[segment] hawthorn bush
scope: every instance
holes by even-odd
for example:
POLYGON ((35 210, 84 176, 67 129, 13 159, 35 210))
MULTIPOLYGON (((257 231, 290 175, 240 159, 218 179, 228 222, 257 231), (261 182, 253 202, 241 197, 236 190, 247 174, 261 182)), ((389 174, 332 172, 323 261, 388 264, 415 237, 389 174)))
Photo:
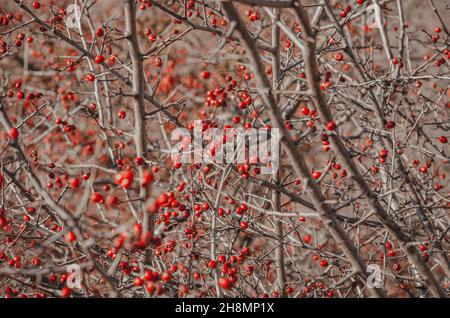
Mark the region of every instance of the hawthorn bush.
POLYGON ((395 0, 240 0, 236 1, 192 0, 66 0, 8 0, 0 2, 0 203, 0 296, 5 297, 390 297, 446 297, 449 293, 450 188, 448 184, 449 164, 450 58, 449 7, 444 0, 395 0), (244 163, 197 162, 184 163, 171 155, 173 130, 180 127, 192 131, 197 120, 206 128, 264 128, 281 132, 279 171, 264 176, 260 158, 248 158, 244 163), (69 265, 79 266, 79 276, 67 270, 69 265), (80 286, 68 284, 79 278, 80 286))

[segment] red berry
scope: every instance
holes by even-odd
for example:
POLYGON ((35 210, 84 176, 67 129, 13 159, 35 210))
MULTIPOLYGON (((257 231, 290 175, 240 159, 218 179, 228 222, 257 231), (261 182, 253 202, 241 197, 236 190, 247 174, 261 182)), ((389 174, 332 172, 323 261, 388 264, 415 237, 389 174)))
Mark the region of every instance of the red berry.
POLYGON ((171 279, 172 275, 169 271, 164 271, 161 275, 160 277, 162 281, 167 282, 171 279))
POLYGON ((70 297, 71 293, 71 289, 67 287, 63 287, 61 291, 61 296, 65 298, 66 298, 70 297))
POLYGON ((95 63, 100 64, 104 61, 104 57, 101 55, 97 55, 95 58, 95 63))
POLYGON ((314 171, 312 174, 312 178, 315 179, 319 179, 321 176, 321 172, 319 171, 314 171))
POLYGON ((138 287, 143 286, 144 282, 144 280, 142 278, 138 277, 136 277, 133 283, 134 285, 134 286, 138 287))
POLYGON ((93 82, 95 79, 95 75, 91 73, 87 75, 86 79, 91 82, 93 82))
POLYGON ((420 170, 420 172, 425 174, 426 172, 427 174, 428 168, 425 164, 424 166, 421 166, 419 170, 420 170))
POLYGON ((69 182, 70 186, 72 189, 76 189, 79 188, 80 184, 81 184, 81 180, 77 177, 73 177, 75 178, 71 178, 69 182))
POLYGON ((336 125, 334 121, 332 120, 328 122, 326 126, 326 129, 331 131, 335 129, 336 127, 336 125))
POLYGON ((136 165, 139 166, 144 164, 144 159, 141 157, 136 157, 135 160, 136 165))
POLYGON ((146 170, 144 172, 143 178, 144 176, 144 180, 142 180, 142 185, 148 185, 152 183, 153 179, 153 175, 150 171, 146 170))
POLYGON ((41 5, 40 4, 38 1, 34 1, 32 4, 33 8, 35 9, 39 9, 41 5))
POLYGON ((389 129, 393 129, 395 126, 395 122, 393 121, 388 121, 386 124, 386 128, 389 129))
POLYGON ((128 189, 132 184, 132 179, 127 177, 124 177, 121 179, 120 186, 126 189, 128 189))
POLYGON ((223 289, 230 289, 232 286, 232 284, 230 280, 226 278, 224 278, 223 277, 219 279, 219 286, 223 289))
POLYGON ((70 243, 75 241, 77 238, 74 232, 72 231, 68 231, 70 232, 67 232, 65 236, 65 240, 70 243))
POLYGON ((98 28, 95 33, 97 37, 102 37, 104 35, 104 31, 103 28, 98 28))
POLYGON ((329 266, 328 265, 328 262, 325 260, 321 260, 320 265, 320 266, 325 267, 329 266))
POLYGON ((19 135, 19 132, 17 128, 13 127, 10 131, 9 134, 12 140, 13 139, 17 139, 19 135))
POLYGON ((160 195, 157 199, 157 201, 156 201, 158 205, 163 205, 167 203, 169 199, 167 195, 168 194, 163 193, 165 194, 160 195))
POLYGON ((41 265, 41 261, 38 257, 34 257, 36 258, 33 258, 33 264, 36 268, 37 267, 41 265))
POLYGON ((203 79, 207 79, 210 78, 211 73, 207 71, 203 71, 201 74, 201 75, 203 79))
POLYGON ((103 195, 97 192, 93 192, 95 193, 92 193, 91 197, 91 201, 94 203, 102 203, 104 202, 104 198, 103 195))
POLYGON ((448 143, 448 138, 445 136, 440 136, 439 139, 440 142, 444 144, 448 143))
POLYGON ((126 116, 126 112, 124 110, 120 110, 118 113, 118 117, 121 119, 124 119, 126 116))
POLYGON ((211 269, 215 269, 217 265, 217 262, 214 260, 210 260, 208 263, 208 267, 213 268, 211 269))
POLYGON ((286 291, 287 294, 292 294, 294 291, 295 290, 291 287, 287 287, 285 291, 286 291))

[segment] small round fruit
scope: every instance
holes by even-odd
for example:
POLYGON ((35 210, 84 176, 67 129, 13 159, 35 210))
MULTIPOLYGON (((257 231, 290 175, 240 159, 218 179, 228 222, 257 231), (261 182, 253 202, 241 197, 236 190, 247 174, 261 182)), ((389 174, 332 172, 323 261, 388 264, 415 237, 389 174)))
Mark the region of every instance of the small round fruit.
POLYGON ((104 62, 104 56, 100 55, 97 55, 95 58, 95 63, 100 64, 104 62))
POLYGON ((19 134, 19 132, 17 128, 13 127, 13 129, 12 127, 9 133, 10 137, 10 138, 14 140, 18 138, 19 134))
POLYGON ((229 279, 225 278, 224 279, 223 277, 219 279, 219 286, 223 289, 230 289, 232 286, 231 281, 229 279))
POLYGON ((328 122, 326 126, 326 129, 330 131, 335 130, 336 126, 335 122, 332 120, 328 122))
POLYGON ((321 260, 320 265, 320 266, 324 267, 324 268, 328 266, 328 262, 325 260, 321 260))

